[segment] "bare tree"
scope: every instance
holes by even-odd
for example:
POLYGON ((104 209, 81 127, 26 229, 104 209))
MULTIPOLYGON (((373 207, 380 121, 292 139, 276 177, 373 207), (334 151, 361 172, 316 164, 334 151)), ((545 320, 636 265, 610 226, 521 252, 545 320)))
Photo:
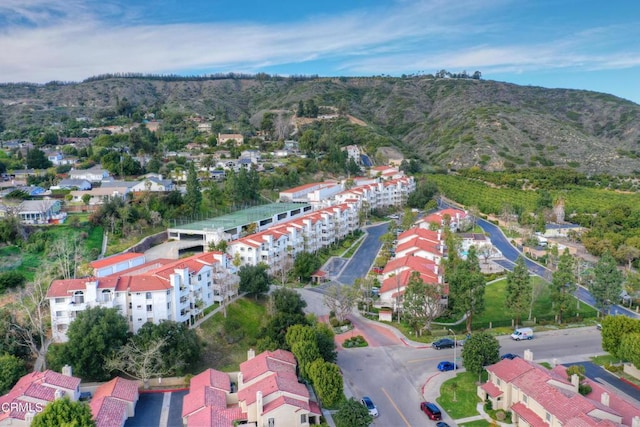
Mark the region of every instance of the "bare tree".
POLYGON ((42 360, 42 369, 46 368, 46 355, 49 343, 48 339, 50 314, 49 311, 49 302, 46 296, 48 288, 52 279, 53 275, 50 268, 45 268, 37 273, 33 281, 29 283, 19 292, 15 304, 14 302, 17 322, 13 325, 20 336, 22 343, 29 348, 33 356, 38 360, 42 360))
POLYGON ((291 125, 289 116, 284 114, 283 112, 279 112, 276 118, 274 125, 276 137, 278 140, 282 140, 286 139, 289 135, 291 131, 291 125))
POLYGON ((54 265, 56 275, 60 275, 64 279, 68 279, 75 278, 79 266, 82 262, 84 253, 83 246, 81 245, 80 236, 77 235, 72 238, 56 239, 48 251, 48 257, 53 260, 53 267, 54 265))
POLYGON ((335 313, 337 319, 341 322, 345 320, 348 314, 350 314, 359 297, 359 290, 349 286, 345 286, 334 284, 328 288, 324 297, 324 303, 329 309, 335 313))
POLYGON ((162 348, 165 344, 165 340, 161 338, 147 342, 142 345, 138 345, 134 340, 129 340, 124 346, 119 349, 113 357, 107 359, 105 365, 108 370, 116 370, 124 373, 132 377, 143 381, 145 389, 148 388, 148 383, 149 379, 165 376, 171 372, 171 367, 164 366, 163 360, 162 348))
POLYGON ((492 245, 486 244, 479 246, 477 250, 478 255, 483 258, 485 266, 487 263, 488 265, 488 259, 492 256, 493 252, 493 248, 492 245))
POLYGON ((214 275, 218 282, 220 290, 221 302, 224 317, 227 318, 227 303, 230 298, 238 293, 239 280, 237 276, 233 275, 226 269, 217 264, 214 267, 214 275))

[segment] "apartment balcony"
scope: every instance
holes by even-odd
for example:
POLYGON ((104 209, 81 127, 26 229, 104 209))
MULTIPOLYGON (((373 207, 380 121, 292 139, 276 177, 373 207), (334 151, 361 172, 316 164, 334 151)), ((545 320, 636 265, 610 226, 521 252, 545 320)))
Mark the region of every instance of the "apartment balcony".
POLYGON ((70 311, 74 312, 83 311, 87 309, 87 304, 85 303, 78 303, 72 302, 68 304, 67 309, 70 311))

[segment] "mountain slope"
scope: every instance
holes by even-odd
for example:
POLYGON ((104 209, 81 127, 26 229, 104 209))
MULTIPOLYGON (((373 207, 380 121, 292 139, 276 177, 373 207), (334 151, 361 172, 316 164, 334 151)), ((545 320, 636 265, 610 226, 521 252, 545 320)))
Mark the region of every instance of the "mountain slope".
POLYGON ((319 105, 344 106, 349 114, 362 120, 377 133, 393 139, 405 154, 418 157, 430 165, 455 169, 476 166, 491 170, 516 167, 541 166, 568 166, 589 173, 629 174, 640 170, 640 106, 613 96, 595 92, 522 86, 492 81, 464 79, 438 79, 423 77, 400 78, 238 79, 229 78, 211 79, 112 78, 91 80, 80 83, 39 85, 17 84, 0 85, 0 111, 5 128, 50 124, 68 117, 90 116, 113 108, 123 99, 143 109, 169 109, 205 115, 224 115, 228 122, 261 116, 265 111, 287 109, 294 113, 299 101, 312 99, 319 105))

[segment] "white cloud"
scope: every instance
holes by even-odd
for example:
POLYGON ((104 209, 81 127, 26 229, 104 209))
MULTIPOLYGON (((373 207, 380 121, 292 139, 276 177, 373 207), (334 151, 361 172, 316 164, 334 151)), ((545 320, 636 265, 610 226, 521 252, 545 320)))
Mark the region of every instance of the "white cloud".
MULTIPOLYGON (((115 2, 100 2, 100 12, 83 0, 2 0, 0 15, 8 24, 0 33, 0 44, 3 48, 0 58, 0 81, 19 81, 80 80, 92 75, 114 72, 176 73, 200 70, 204 72, 259 71, 264 67, 329 59, 340 68, 326 73, 398 74, 445 68, 455 70, 529 70, 553 67, 621 67, 638 65, 638 54, 611 52, 594 56, 588 55, 588 41, 592 42, 606 33, 611 34, 610 29, 598 28, 549 43, 518 44, 511 41, 504 45, 482 41, 486 34, 497 35, 502 24, 489 18, 511 2, 507 0, 482 1, 466 0, 398 1, 384 8, 356 11, 339 16, 308 17, 298 22, 268 26, 257 23, 141 24, 144 13, 136 9, 123 9, 115 2)), ((310 69, 308 74, 323 74, 310 69)))

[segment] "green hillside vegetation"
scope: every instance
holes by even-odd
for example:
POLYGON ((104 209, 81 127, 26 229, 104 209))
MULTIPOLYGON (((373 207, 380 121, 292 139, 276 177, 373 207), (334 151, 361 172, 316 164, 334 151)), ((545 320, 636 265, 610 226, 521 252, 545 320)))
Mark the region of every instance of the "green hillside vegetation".
MULTIPOLYGON (((625 192, 602 188, 601 181, 591 180, 578 180, 578 184, 569 184, 567 180, 562 184, 549 184, 537 187, 530 181, 518 188, 513 185, 499 185, 496 180, 481 180, 477 173, 473 177, 451 174, 433 174, 427 176, 427 180, 436 183, 439 193, 468 207, 476 207, 485 215, 502 216, 505 211, 517 215, 521 224, 534 224, 537 216, 549 216, 553 203, 559 199, 564 201, 565 220, 584 226, 589 229, 579 237, 582 243, 591 254, 599 256, 607 250, 613 253, 621 264, 628 256, 621 247, 640 247, 640 194, 633 192, 625 192)), ((551 177, 553 170, 546 170, 551 177)))
POLYGON ((259 129, 276 135, 273 124, 279 115, 296 127, 313 121, 314 114, 303 123, 294 120, 300 102, 316 107, 318 114, 339 114, 357 124, 334 141, 341 147, 359 139, 357 127, 365 127, 370 132, 365 145, 370 149, 387 144, 400 148, 406 156, 421 159, 430 168, 459 170, 476 167, 486 170, 506 170, 530 167, 562 166, 592 174, 630 174, 640 170, 639 129, 640 105, 610 95, 586 91, 523 86, 487 80, 435 78, 431 75, 400 77, 307 78, 301 77, 284 78, 262 74, 255 76, 231 75, 202 78, 180 78, 173 76, 105 76, 88 79, 81 83, 9 84, 0 85, 0 101, 3 105, 0 129, 4 129, 2 139, 25 138, 43 142, 55 142, 57 136, 81 136, 83 127, 138 123, 150 112, 163 121, 159 135, 160 143, 173 150, 200 137, 206 143, 207 137, 197 132, 197 123, 184 119, 197 115, 211 122, 213 133, 230 130, 252 137, 259 129))

